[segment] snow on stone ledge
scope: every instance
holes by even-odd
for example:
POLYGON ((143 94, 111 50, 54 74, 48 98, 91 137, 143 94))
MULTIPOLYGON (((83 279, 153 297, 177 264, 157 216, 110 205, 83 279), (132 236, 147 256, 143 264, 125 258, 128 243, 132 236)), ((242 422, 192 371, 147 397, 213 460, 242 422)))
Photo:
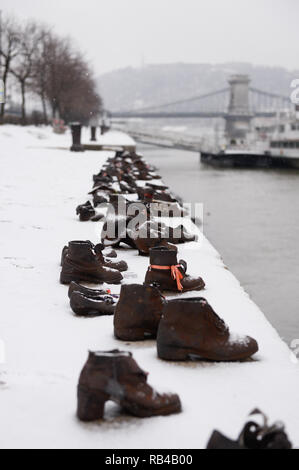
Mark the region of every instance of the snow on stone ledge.
MULTIPOLYGON (((121 146, 130 147, 136 145, 135 141, 127 134, 121 131, 111 130, 102 135, 101 136, 98 129, 97 134, 97 140, 95 143, 99 145, 112 146, 121 146)), ((84 128, 82 135, 82 143, 88 143, 90 138, 90 128, 84 128)))
MULTIPOLYGON (((201 274, 208 286, 202 293, 234 332, 250 334, 259 341, 260 351, 251 361, 243 363, 214 363, 210 362, 170 363, 157 359, 155 341, 124 343, 113 338, 113 317, 87 319, 74 317, 69 306, 67 287, 59 284, 61 248, 71 239, 99 241, 99 224, 79 222, 75 214, 76 204, 85 202, 92 183, 92 174, 97 172, 112 152, 90 152, 75 154, 63 149, 69 147, 70 135, 56 136, 47 128, 27 128, 4 126, 0 128, 0 177, 1 181, 0 226, 0 272, 1 294, 0 339, 5 342, 6 360, 0 367, 0 448, 204 448, 213 429, 217 428, 229 436, 235 438, 249 412, 258 407, 268 414, 271 421, 279 419, 286 423, 289 436, 295 445, 299 443, 298 419, 299 415, 298 400, 299 374, 298 365, 292 362, 290 352, 260 310, 250 299, 237 280, 224 265, 219 254, 203 236, 200 242, 179 246, 179 258, 187 261, 189 274, 201 274), (108 404, 105 422, 90 424, 79 423, 76 418, 76 387, 80 371, 87 357, 87 350, 110 350, 116 348, 132 352, 139 365, 150 373, 148 381, 159 391, 172 391, 180 394, 184 412, 172 416, 140 419, 120 414, 115 404, 108 404)), ((130 264, 124 283, 143 282, 148 260, 130 249, 121 249, 118 255, 130 264)), ((119 292, 119 287, 109 285, 113 293, 119 292)), ((199 293, 186 293, 187 298, 199 293)))

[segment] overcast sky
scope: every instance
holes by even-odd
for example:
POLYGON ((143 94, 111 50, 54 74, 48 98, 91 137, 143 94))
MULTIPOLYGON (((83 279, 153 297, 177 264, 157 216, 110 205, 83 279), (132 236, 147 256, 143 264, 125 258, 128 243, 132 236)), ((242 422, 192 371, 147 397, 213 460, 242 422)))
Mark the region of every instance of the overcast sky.
POLYGON ((81 49, 93 63, 97 74, 128 66, 138 67, 143 64, 158 63, 185 62, 199 63, 203 62, 218 63, 229 61, 241 61, 269 65, 280 65, 290 69, 299 69, 299 0, 68 0, 1 0, 0 7, 3 12, 13 13, 21 18, 35 18, 54 26, 57 32, 73 37, 81 49))

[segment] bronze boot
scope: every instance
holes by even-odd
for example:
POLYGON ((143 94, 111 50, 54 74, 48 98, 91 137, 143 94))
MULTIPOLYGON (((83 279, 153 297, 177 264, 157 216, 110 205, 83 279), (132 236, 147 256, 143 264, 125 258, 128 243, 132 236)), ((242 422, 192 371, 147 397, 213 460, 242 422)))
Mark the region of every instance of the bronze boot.
POLYGON ((230 334, 229 329, 204 298, 199 297, 197 298, 191 298, 172 300, 168 301, 164 306, 163 315, 159 325, 157 339, 157 345, 158 357, 162 359, 181 361, 195 358, 216 361, 238 361, 246 359, 255 354, 258 350, 258 344, 253 338, 246 336, 241 337, 236 335, 230 334))
POLYGON ((87 422, 102 419, 104 414, 104 408, 106 401, 111 400, 118 404, 129 413, 135 416, 142 417, 146 417, 160 415, 167 415, 181 411, 181 404, 178 395, 172 394, 159 394, 153 390, 151 386, 147 384, 147 375, 138 365, 133 358, 131 353, 115 350, 106 352, 90 352, 88 359, 80 375, 78 387, 78 400, 77 415, 80 420, 87 422))
POLYGON ((112 260, 105 257, 102 252, 103 248, 102 249, 103 245, 99 244, 95 246, 95 251, 98 259, 105 267, 115 269, 121 272, 123 272, 128 270, 128 266, 126 262, 122 260, 118 261, 112 261, 112 260))
POLYGON ((84 204, 80 205, 76 208, 76 214, 80 216, 79 217, 80 221, 88 221, 93 217, 97 214, 96 213, 90 201, 88 201, 84 204))
MULTIPOLYGON (((61 258, 61 265, 62 267, 65 258, 66 258, 68 251, 68 246, 64 246, 62 251, 61 258)), ((95 247, 89 240, 87 241, 82 241, 82 243, 85 243, 92 244, 93 247, 95 247)))
POLYGON ((77 291, 73 291, 70 298, 70 304, 71 308, 76 315, 90 317, 106 315, 113 315, 115 311, 116 304, 116 300, 111 296, 107 294, 103 296, 93 297, 88 297, 82 293, 77 291))
POLYGON ((68 248, 68 246, 64 246, 64 247, 61 254, 61 259, 60 266, 62 266, 65 258, 67 254, 68 248))
MULTIPOLYGON (((120 261, 117 265, 121 267, 121 269, 117 268, 112 268, 114 267, 109 265, 109 260, 106 260, 106 258, 117 258, 117 254, 115 250, 111 249, 106 249, 104 245, 100 243, 96 245, 92 244, 93 249, 94 249, 97 254, 101 253, 98 257, 101 262, 103 261, 103 256, 104 258, 104 265, 106 265, 106 267, 110 267, 113 269, 117 269, 120 271, 125 271, 124 267, 128 265, 124 261, 120 261)), ((68 250, 68 246, 64 246, 61 256, 61 267, 63 264, 63 262, 67 254, 68 250)), ((89 241, 87 241, 87 243, 92 243, 89 241)))
POLYGON ((155 338, 162 313, 164 302, 164 298, 156 287, 147 285, 130 284, 130 285, 122 285, 120 297, 115 313, 114 320, 114 333, 116 338, 126 341, 140 341, 149 338, 155 338))
POLYGON ((192 277, 186 274, 187 268, 187 264, 184 260, 177 261, 177 251, 168 249, 165 247, 150 248, 150 266, 148 269, 145 279, 145 284, 155 284, 162 290, 178 292, 184 292, 196 290, 197 291, 201 290, 206 286, 201 277, 192 277))
POLYGON ((98 259, 92 243, 88 241, 73 241, 69 243, 67 253, 63 262, 60 280, 61 284, 69 284, 73 281, 78 282, 101 283, 105 282, 109 284, 119 284, 123 278, 120 272, 117 270, 105 267, 98 259))

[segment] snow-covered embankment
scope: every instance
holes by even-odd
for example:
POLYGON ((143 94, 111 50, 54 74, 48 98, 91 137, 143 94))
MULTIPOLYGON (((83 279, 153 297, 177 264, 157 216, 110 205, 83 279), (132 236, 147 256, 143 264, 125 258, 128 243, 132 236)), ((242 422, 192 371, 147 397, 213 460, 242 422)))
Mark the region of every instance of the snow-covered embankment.
MULTIPOLYGON (((91 176, 98 171, 111 152, 89 152, 74 154, 68 151, 71 136, 54 136, 49 129, 22 128, 6 126, 0 128, 0 176, 1 180, 0 225, 1 302, 0 337, 6 348, 6 362, 0 366, 0 447, 135 448, 204 448, 213 429, 217 428, 235 438, 247 414, 256 406, 268 413, 271 420, 281 419, 286 422, 289 435, 294 444, 299 443, 298 416, 298 393, 299 379, 298 366, 291 361, 289 350, 258 308, 223 263, 220 256, 204 237, 199 242, 179 246, 179 258, 187 260, 189 272, 200 275, 205 279, 207 286, 203 294, 232 330, 254 336, 259 342, 260 350, 253 361, 242 363, 217 364, 205 362, 183 363, 168 363, 157 359, 155 342, 123 343, 113 338, 112 317, 85 319, 74 317, 69 306, 66 287, 59 284, 59 266, 61 250, 65 243, 74 239, 99 241, 99 226, 90 222, 80 223, 75 215, 76 204, 85 202, 91 186, 91 176), (76 387, 79 373, 87 356, 87 349, 109 350, 115 348, 130 350, 141 367, 150 372, 149 381, 157 390, 178 392, 182 400, 183 412, 173 416, 138 419, 119 414, 114 404, 108 405, 108 417, 104 423, 87 425, 76 421, 76 387)), ((125 282, 143 282, 148 260, 130 249, 121 249, 118 256, 129 263, 129 271, 124 274, 125 282)), ((118 293, 120 288, 112 285, 112 291, 118 293)), ((111 143, 119 146, 119 140, 111 143)))

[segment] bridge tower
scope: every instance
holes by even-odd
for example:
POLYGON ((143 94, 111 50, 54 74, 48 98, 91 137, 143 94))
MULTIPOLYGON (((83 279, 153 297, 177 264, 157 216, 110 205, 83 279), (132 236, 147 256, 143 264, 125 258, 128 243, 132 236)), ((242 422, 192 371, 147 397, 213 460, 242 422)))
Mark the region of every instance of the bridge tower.
POLYGON ((246 136, 250 130, 251 124, 251 120, 254 116, 250 113, 249 104, 249 86, 250 80, 248 75, 243 75, 239 74, 237 75, 232 75, 228 81, 230 85, 230 98, 228 111, 225 117, 226 123, 226 132, 229 142, 240 143, 246 139, 246 136))

